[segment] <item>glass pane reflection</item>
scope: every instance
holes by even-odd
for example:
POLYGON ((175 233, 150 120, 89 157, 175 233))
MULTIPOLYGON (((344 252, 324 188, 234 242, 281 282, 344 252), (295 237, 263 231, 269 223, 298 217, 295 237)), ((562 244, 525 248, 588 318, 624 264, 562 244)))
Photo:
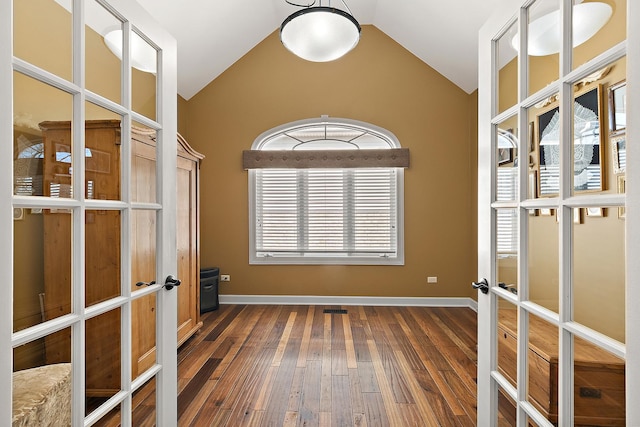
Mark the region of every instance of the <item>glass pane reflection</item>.
POLYGON ((501 388, 499 388, 498 395, 498 427, 511 427, 516 425, 516 405, 514 400, 501 388))
POLYGON ((154 47, 134 32, 133 31, 132 36, 132 84, 131 90, 133 110, 153 120, 156 120, 157 84, 156 72, 158 54, 154 47))
POLYGON ((518 77, 517 62, 518 54, 517 49, 514 45, 514 40, 517 47, 518 40, 517 23, 513 23, 509 28, 497 41, 497 55, 498 95, 498 114, 515 105, 517 101, 517 91, 518 77))
POLYGON ((152 203, 156 201, 156 160, 157 156, 156 151, 157 132, 134 121, 132 128, 132 174, 131 193, 132 201, 137 202, 145 202, 152 203))
POLYGON ((497 131, 497 148, 496 156, 497 176, 496 201, 515 201, 517 197, 517 176, 517 170, 519 150, 519 145, 517 136, 516 119, 517 118, 513 117, 499 124, 497 131))
POLYGON ((517 222, 517 209, 496 209, 496 221, 497 219, 496 230, 497 234, 496 239, 497 256, 496 257, 498 263, 497 267, 498 280, 510 286, 517 286, 517 265, 518 245, 517 222))
POLYGON ((23 218, 14 221, 14 288, 14 320, 13 331, 15 332, 70 313, 71 309, 71 262, 72 216, 69 211, 32 208, 33 209, 19 208, 23 218))
POLYGON ((12 386, 13 410, 12 417, 14 426, 40 425, 44 421, 49 421, 48 425, 71 425, 71 404, 72 388, 70 327, 13 349, 13 377, 12 386), (33 402, 46 401, 49 406, 49 411, 34 411, 33 402))
POLYGON ((86 116, 93 119, 85 121, 85 195, 86 199, 120 200, 121 196, 121 116, 91 103, 86 103, 86 116))
POLYGON ((625 426, 625 361, 598 347, 574 335, 574 412, 576 425, 598 425, 625 426))
MULTIPOLYGON (((132 275, 133 283, 131 287, 132 292, 142 288, 135 284, 142 282, 149 283, 156 279, 156 228, 157 218, 156 211, 148 210, 133 210, 131 219, 132 225, 131 239, 132 251, 135 255, 132 259, 132 275)), ((141 374, 151 367, 156 361, 155 349, 156 343, 156 294, 150 294, 132 301, 132 327, 134 331, 132 345, 132 379, 136 379, 141 374)))
POLYGON ((70 179, 72 136, 70 130, 72 114, 72 95, 20 73, 14 71, 14 97, 13 102, 14 122, 14 195, 36 196, 71 197, 70 179), (55 123, 63 123, 63 126, 56 126, 55 123))
POLYGON ((85 337, 86 341, 85 355, 86 359, 85 385, 86 391, 85 414, 89 413, 92 409, 120 391, 121 367, 120 353, 121 335, 121 309, 118 308, 87 320, 85 337))
POLYGON ((559 277, 559 235, 559 227, 555 215, 555 209, 531 209, 528 216, 528 262, 529 300, 558 313, 559 277))
POLYGON ((583 209, 575 209, 583 212, 574 215, 573 230, 573 254, 574 320, 586 326, 623 343, 625 342, 625 290, 626 286, 625 273, 625 221, 618 218, 616 207, 590 207, 583 209))
POLYGON ((559 191, 560 141, 560 110, 558 100, 560 95, 556 93, 548 98, 536 104, 535 108, 529 109, 529 118, 534 124, 535 129, 534 133, 535 143, 535 157, 534 161, 538 166, 538 197, 558 195, 559 191))
POLYGON ((499 300, 497 337, 498 349, 498 356, 497 356, 499 372, 515 387, 517 382, 517 339, 518 335, 517 316, 517 311, 516 306, 501 298, 499 300))
POLYGON ((534 315, 529 312, 529 332, 527 361, 528 365, 527 400, 546 418, 553 423, 557 423, 558 415, 558 388, 557 383, 558 361, 558 348, 559 332, 558 327, 534 315))
POLYGON ((85 232, 86 236, 85 243, 85 294, 86 306, 90 306, 120 295, 121 265, 121 246, 120 242, 121 236, 121 212, 116 210, 86 210, 85 215, 85 232))
POLYGON ((573 55, 573 68, 576 68, 626 39, 627 0, 611 0, 604 2, 585 2, 581 0, 574 0, 573 12, 574 16, 573 23, 574 44, 573 55))
POLYGON ((103 37, 110 31, 117 29, 122 29, 122 22, 95 1, 86 1, 85 48, 85 64, 86 88, 117 103, 121 103, 121 85, 122 63, 119 57, 110 51, 103 37))
POLYGON ((552 82, 558 79, 559 75, 559 37, 560 33, 559 29, 558 8, 559 4, 558 0, 538 0, 528 8, 529 15, 527 28, 528 34, 528 49, 529 87, 528 94, 532 95, 552 82), (556 29, 556 36, 549 37, 549 26, 556 29))
POLYGON ((67 80, 72 81, 72 23, 71 2, 66 2, 50 0, 13 0, 13 47, 15 56, 67 80), (65 8, 60 4, 66 4, 65 8))

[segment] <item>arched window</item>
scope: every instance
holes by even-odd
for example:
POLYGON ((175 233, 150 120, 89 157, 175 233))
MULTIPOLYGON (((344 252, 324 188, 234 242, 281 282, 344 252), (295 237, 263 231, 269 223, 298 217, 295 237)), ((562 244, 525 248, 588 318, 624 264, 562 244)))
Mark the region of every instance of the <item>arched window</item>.
POLYGON ((403 240, 403 167, 408 166, 408 150, 402 149, 396 137, 390 132, 367 123, 323 116, 319 119, 304 120, 287 124, 263 133, 254 142, 251 150, 244 153, 245 168, 249 169, 250 219, 250 264, 370 264, 395 265, 404 263, 403 240))

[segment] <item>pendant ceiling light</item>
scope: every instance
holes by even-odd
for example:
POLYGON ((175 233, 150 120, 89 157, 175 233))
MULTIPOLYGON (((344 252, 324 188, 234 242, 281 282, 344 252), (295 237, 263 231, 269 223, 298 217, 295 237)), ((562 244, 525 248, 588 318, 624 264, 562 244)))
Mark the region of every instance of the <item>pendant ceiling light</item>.
MULTIPOLYGON (((131 66, 141 71, 155 74, 157 66, 157 51, 135 32, 131 32, 131 66)), ((104 41, 106 45, 111 51, 115 55, 122 61, 123 45, 123 30, 119 27, 107 32, 104 36, 104 41)))
MULTIPOLYGON (((555 10, 530 22, 529 27, 528 54, 534 56, 544 56, 560 52, 561 39, 560 24, 560 10, 555 10)), ((585 42, 595 35, 606 23, 612 15, 612 7, 606 3, 596 2, 584 3, 573 5, 573 47, 578 46, 585 42)), ((517 51, 519 41, 517 33, 512 40, 512 45, 517 51)))
POLYGON ((350 13, 332 7, 320 6, 311 7, 309 6, 294 13, 287 17, 283 22, 280 29, 280 37, 283 44, 287 49, 302 59, 315 62, 325 62, 332 61, 341 57, 353 49, 358 44, 361 28, 358 22, 350 13))

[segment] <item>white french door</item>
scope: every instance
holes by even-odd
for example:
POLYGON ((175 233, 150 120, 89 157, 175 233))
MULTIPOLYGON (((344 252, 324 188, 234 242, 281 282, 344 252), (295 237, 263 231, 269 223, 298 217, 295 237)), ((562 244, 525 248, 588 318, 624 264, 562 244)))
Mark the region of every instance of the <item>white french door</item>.
POLYGON ((478 283, 478 426, 507 426, 640 425, 640 315, 634 303, 640 300, 640 269, 639 192, 640 151, 638 147, 640 60, 640 29, 640 3, 630 0, 584 1, 578 0, 505 1, 479 32, 479 62, 478 283))
POLYGON ((177 363, 176 352, 177 292, 170 277, 176 274, 176 48, 175 40, 162 29, 137 2, 126 0, 11 0, 0 2, 0 199, 0 225, 5 244, 0 247, 0 266, 9 279, 0 289, 0 299, 6 303, 0 315, 0 384, 5 391, 0 398, 0 424, 9 425, 11 418, 25 423, 50 422, 54 425, 102 425, 108 421, 132 426, 145 419, 159 425, 177 425, 177 363), (133 151, 132 134, 140 128, 156 142, 154 161, 143 164, 133 151), (49 409, 40 408, 22 400, 27 380, 30 393, 40 393, 49 409))

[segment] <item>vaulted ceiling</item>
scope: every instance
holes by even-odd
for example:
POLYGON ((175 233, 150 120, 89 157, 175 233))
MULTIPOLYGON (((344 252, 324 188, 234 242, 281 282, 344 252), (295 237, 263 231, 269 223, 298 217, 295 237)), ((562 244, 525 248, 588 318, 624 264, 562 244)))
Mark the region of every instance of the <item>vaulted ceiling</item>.
MULTIPOLYGON (((138 0, 162 26, 176 38, 178 43, 178 92, 183 97, 188 100, 280 26, 286 17, 300 8, 288 4, 283 0, 138 0)), ((479 29, 492 12, 503 0, 346 0, 348 7, 361 25, 372 24, 469 94, 477 88, 477 35, 479 29)), ((334 0, 333 4, 325 1, 322 6, 331 6, 345 10, 344 3, 334 0)))

